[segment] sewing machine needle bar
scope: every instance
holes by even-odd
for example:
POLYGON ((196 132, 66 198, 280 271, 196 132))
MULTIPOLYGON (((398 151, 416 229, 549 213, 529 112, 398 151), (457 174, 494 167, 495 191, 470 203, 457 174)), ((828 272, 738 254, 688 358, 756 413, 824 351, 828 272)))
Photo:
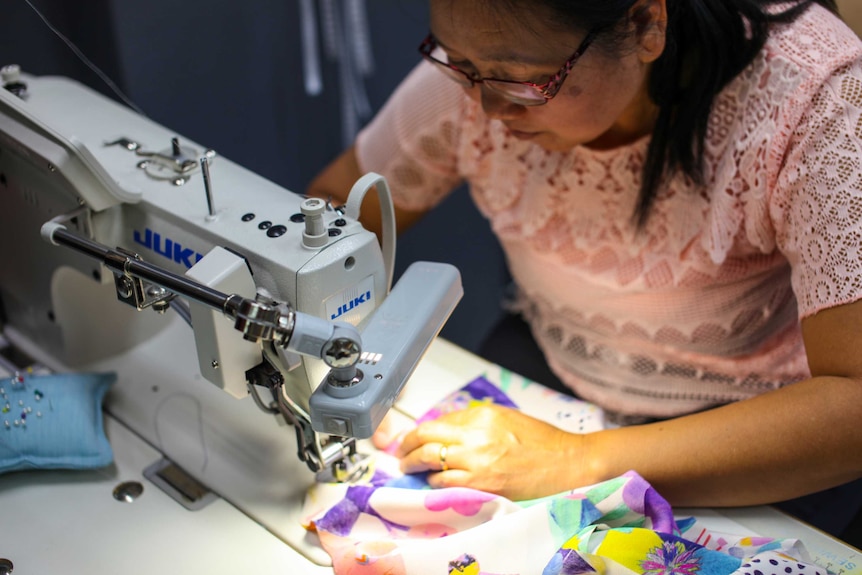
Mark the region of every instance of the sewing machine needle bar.
POLYGON ((226 311, 230 296, 207 286, 144 261, 135 259, 123 253, 68 231, 63 226, 57 226, 49 234, 54 243, 64 245, 91 257, 100 260, 116 272, 126 274, 152 282, 172 292, 222 311, 226 311))
POLYGON ((200 162, 206 196, 209 216, 211 217, 215 216, 215 212, 212 189, 208 158, 205 156, 200 158, 200 162))

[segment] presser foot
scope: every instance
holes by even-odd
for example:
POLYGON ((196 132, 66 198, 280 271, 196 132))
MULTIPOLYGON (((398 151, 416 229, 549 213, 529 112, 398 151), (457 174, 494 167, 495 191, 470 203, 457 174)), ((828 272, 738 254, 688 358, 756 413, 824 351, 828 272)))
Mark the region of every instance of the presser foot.
POLYGON ((369 455, 357 453, 336 462, 315 474, 315 480, 320 483, 351 483, 357 481, 369 472, 370 468, 369 463, 369 455))

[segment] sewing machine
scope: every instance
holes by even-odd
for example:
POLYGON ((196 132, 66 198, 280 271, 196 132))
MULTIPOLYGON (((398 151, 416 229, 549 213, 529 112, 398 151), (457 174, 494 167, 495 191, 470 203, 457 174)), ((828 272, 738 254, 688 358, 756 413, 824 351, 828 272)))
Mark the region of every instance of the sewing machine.
MULTIPOLYGON (((302 526, 301 508, 308 486, 317 478, 346 478, 363 464, 364 441, 410 376, 394 415, 415 419, 442 397, 474 378, 499 368, 443 340, 434 340, 420 365, 416 364, 461 293, 458 275, 452 267, 426 263, 410 269, 390 292, 395 239, 385 231, 382 246, 357 222, 362 194, 386 184, 373 174, 358 181, 344 210, 300 197, 67 79, 31 77, 6 69, 0 91, 0 337, 51 371, 116 371, 120 377, 105 399, 105 424, 116 457, 113 467, 89 471, 21 472, 0 476, 0 573, 15 572, 160 573, 331 573, 329 558, 302 526)), ((801 538, 820 564, 836 574, 860 574, 860 553, 768 507, 719 510, 677 510, 683 516, 695 514, 721 531, 801 538)))
POLYGON ((320 550, 308 546, 298 515, 307 486, 317 478, 342 481, 363 469, 360 441, 373 433, 461 296, 460 276, 453 266, 427 262, 412 265, 393 288, 394 218, 385 180, 373 173, 357 181, 344 208, 335 208, 322 199, 301 197, 246 170, 210 150, 68 79, 26 76, 14 67, 5 67, 0 92, 0 246, 0 326, 6 339, 40 364, 57 371, 117 371, 119 378, 105 399, 105 411, 165 456, 146 475, 191 510, 201 508, 217 493, 313 562, 328 563, 320 550), (380 194, 385 211, 383 245, 358 222, 361 199, 371 189, 380 194))

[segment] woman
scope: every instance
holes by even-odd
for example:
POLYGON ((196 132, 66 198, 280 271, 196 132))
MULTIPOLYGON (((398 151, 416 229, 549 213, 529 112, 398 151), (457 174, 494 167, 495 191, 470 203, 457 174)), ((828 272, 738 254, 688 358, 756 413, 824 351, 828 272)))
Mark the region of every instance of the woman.
MULTIPOLYGON (((862 417, 862 201, 862 44, 834 13, 833 1, 707 0, 430 0, 431 33, 419 48, 424 58, 357 141, 311 185, 311 194, 343 200, 353 181, 367 170, 386 175, 396 199, 398 228, 405 229, 464 180, 501 242, 519 294, 516 304, 555 375, 575 394, 634 424, 587 435, 571 435, 512 411, 490 407, 453 414, 410 431, 399 447, 404 472, 429 471, 432 486, 468 486, 523 500, 593 483, 635 469, 676 506, 734 506, 779 502, 840 485, 862 477, 862 436, 855 427, 862 417)), ((374 230, 378 211, 373 198, 362 208, 363 221, 374 230)))

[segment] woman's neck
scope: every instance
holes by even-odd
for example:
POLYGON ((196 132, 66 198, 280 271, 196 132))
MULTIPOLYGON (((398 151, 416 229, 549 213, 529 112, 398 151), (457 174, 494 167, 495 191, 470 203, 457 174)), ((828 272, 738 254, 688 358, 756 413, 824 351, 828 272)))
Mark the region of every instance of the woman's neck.
POLYGON ((629 145, 652 133, 659 113, 659 108, 649 97, 646 79, 635 97, 611 128, 592 141, 585 143, 585 147, 597 150, 606 150, 629 145))

